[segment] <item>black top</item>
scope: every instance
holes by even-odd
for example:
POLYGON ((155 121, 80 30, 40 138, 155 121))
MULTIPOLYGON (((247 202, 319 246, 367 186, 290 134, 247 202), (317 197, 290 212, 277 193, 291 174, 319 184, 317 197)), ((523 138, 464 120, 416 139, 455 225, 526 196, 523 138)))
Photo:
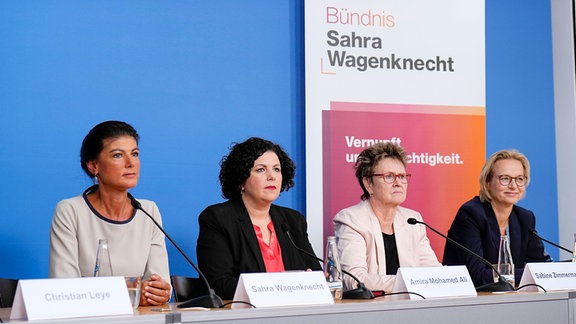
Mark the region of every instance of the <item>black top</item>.
MULTIPOLYGON (((199 216, 199 234, 197 244, 197 255, 199 268, 207 278, 211 286, 222 299, 233 299, 240 273, 266 272, 265 266, 255 231, 246 208, 241 200, 229 200, 229 201, 207 207, 199 216)), ((269 211, 281 249, 285 270, 323 270, 318 261, 296 249, 291 243, 287 235, 282 229, 282 223, 287 226, 296 245, 310 253, 315 254, 308 239, 307 224, 304 216, 295 210, 271 204, 269 211)))
POLYGON ((386 275, 396 275, 398 268, 400 267, 399 262, 397 247, 395 239, 395 234, 387 235, 389 234, 382 233, 384 242, 386 261, 386 275))

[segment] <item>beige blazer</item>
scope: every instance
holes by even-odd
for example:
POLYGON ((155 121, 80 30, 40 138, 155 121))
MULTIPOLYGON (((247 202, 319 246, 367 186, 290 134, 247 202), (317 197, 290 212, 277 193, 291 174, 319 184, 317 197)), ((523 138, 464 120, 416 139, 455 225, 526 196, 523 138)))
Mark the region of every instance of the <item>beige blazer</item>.
MULTIPOLYGON (((367 288, 373 290, 383 290, 391 293, 396 275, 386 275, 386 259, 382 234, 379 223, 367 199, 356 205, 342 210, 334 217, 334 227, 342 268, 355 276, 364 283, 367 288)), ((400 267, 418 267, 441 266, 434 252, 426 235, 426 229, 424 225, 411 225, 406 222, 409 217, 422 221, 421 213, 402 207, 398 207, 393 223, 400 267)), ((357 288, 356 282, 349 276, 343 275, 345 290, 357 288)))

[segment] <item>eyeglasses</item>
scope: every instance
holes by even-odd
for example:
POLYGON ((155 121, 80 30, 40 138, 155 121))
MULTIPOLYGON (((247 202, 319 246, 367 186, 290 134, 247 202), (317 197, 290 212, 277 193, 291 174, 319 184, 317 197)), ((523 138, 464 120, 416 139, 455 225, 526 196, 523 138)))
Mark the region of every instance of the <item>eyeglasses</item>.
POLYGON ((512 180, 514 180, 517 186, 520 187, 526 185, 528 177, 524 176, 510 177, 512 176, 506 175, 502 175, 498 176, 499 183, 503 186, 507 186, 511 184, 512 180))
POLYGON ((381 176, 385 183, 390 183, 388 184, 394 183, 398 178, 402 184, 407 184, 411 176, 411 174, 397 174, 390 172, 386 173, 374 174, 371 175, 372 177, 377 176, 381 176))

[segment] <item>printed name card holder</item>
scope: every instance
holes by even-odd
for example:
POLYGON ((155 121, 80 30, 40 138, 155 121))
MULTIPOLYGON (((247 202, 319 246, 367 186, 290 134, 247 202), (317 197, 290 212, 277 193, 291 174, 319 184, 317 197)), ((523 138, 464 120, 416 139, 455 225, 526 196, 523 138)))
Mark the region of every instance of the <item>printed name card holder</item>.
MULTIPOLYGON (((247 273, 241 274, 238 283, 233 300, 246 302, 258 307, 290 306, 303 305, 334 304, 333 298, 329 289, 322 271, 290 271, 286 272, 262 273, 247 273)), ((242 303, 233 303, 231 308, 249 308, 252 306, 242 303)))
MULTIPOLYGON (((419 294, 426 298, 443 297, 455 297, 478 296, 466 266, 442 266, 440 267, 421 267, 399 268, 396 277, 392 292, 394 293, 411 292, 419 294)), ((423 299, 419 296, 411 293, 392 295, 392 299, 423 299)))
POLYGON ((11 312, 10 319, 26 320, 30 321, 35 320, 58 319, 78 317, 121 315, 133 315, 133 311, 124 279, 123 277, 91 277, 89 278, 42 279, 19 280, 11 312))
MULTIPOLYGON (((524 269, 523 275, 520 282, 519 287, 526 285, 535 284, 543 287, 546 291, 561 290, 576 290, 576 263, 572 262, 545 262, 541 263, 527 263, 524 269)), ((521 289, 521 291, 537 291, 541 290, 537 286, 531 285, 521 289)))

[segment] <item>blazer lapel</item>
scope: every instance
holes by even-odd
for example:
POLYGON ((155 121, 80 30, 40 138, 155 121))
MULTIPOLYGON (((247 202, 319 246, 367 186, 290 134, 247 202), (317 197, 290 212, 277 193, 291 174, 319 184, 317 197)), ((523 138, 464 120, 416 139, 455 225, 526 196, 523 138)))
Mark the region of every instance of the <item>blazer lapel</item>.
POLYGON ((372 241, 374 251, 377 255, 374 261, 376 262, 378 271, 379 274, 384 275, 386 274, 386 258, 384 244, 383 236, 381 230, 380 225, 377 218, 372 209, 368 200, 363 201, 365 210, 369 216, 370 227, 369 229, 371 232, 373 243, 372 241))
MULTIPOLYGON (((293 239, 295 239, 292 232, 297 229, 290 228, 288 223, 284 215, 280 213, 278 209, 272 204, 269 212, 273 223, 276 234, 277 239, 280 246, 285 269, 289 270, 293 264, 296 264, 293 253, 290 253, 293 251, 292 244, 287 236, 282 229, 282 224, 286 224, 291 233, 293 239)), ((302 252, 297 251, 298 254, 302 252)))
POLYGON ((259 271, 265 272, 266 270, 258 242, 258 240, 255 232, 249 215, 245 207, 241 201, 235 204, 236 214, 238 215, 237 220, 239 223, 244 241, 254 258, 258 265, 259 271))
POLYGON ((399 263, 400 267, 411 267, 417 265, 417 260, 415 260, 410 256, 414 253, 402 253, 405 251, 415 251, 418 247, 412 246, 412 239, 413 235, 408 231, 412 230, 413 231, 417 229, 413 228, 408 228, 408 223, 404 221, 405 217, 400 217, 400 211, 397 211, 393 221, 395 240, 396 240, 399 263))
POLYGON ((492 246, 495 252, 496 258, 498 257, 500 240, 499 226, 497 221, 496 216, 489 202, 485 202, 487 203, 483 203, 483 208, 486 215, 487 223, 486 235, 490 235, 492 246))
POLYGON ((518 260, 525 258, 521 253, 521 243, 523 240, 522 238, 525 233, 521 233, 523 228, 519 221, 519 218, 516 211, 514 207, 511 216, 510 214, 509 223, 509 236, 510 248, 515 265, 518 264, 518 260), (511 238, 514 237, 514 239, 511 238))

